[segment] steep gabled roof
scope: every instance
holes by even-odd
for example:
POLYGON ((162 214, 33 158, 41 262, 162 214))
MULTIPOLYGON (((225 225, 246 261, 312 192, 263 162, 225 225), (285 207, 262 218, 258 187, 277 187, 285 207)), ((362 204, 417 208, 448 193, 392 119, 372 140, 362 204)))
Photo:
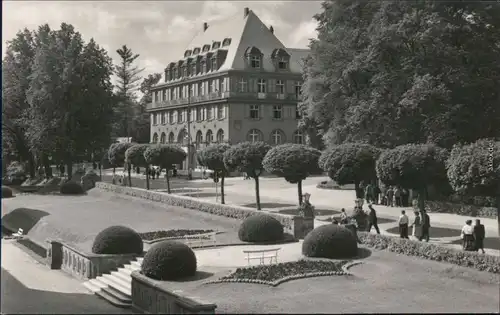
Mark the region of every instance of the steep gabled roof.
POLYGON ((303 70, 304 62, 304 58, 306 58, 310 52, 310 50, 308 49, 290 48, 286 48, 286 51, 291 55, 290 62, 290 70, 293 72, 300 72, 300 74, 303 70))

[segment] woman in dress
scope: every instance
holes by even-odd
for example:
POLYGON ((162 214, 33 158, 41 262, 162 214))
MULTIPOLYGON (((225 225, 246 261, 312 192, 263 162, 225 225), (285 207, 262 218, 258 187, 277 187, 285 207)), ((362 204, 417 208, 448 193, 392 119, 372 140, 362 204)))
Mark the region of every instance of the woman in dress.
POLYGON ((475 247, 474 236, 473 237, 474 230, 472 224, 472 220, 467 220, 465 225, 463 227, 461 233, 461 237, 463 241, 463 250, 468 251, 475 251, 475 247))
POLYGON ((415 216, 413 223, 411 225, 413 228, 412 236, 418 239, 421 237, 422 233, 422 221, 420 215, 418 211, 416 211, 414 212, 415 216))

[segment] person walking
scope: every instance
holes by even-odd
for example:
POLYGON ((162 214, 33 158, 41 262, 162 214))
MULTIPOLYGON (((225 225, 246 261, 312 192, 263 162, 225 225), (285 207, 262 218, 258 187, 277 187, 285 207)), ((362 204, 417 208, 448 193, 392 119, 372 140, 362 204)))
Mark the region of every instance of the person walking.
POLYGON ((425 209, 421 212, 422 228, 422 233, 419 239, 421 242, 424 238, 426 241, 427 242, 429 242, 430 234, 429 236, 430 224, 430 219, 428 214, 427 214, 425 209))
POLYGON ((411 226, 413 227, 413 229, 412 236, 416 238, 416 239, 420 239, 422 232, 421 223, 421 219, 420 215, 418 211, 416 211, 414 212, 415 216, 414 220, 411 226))
POLYGON ((373 190, 373 194, 374 202, 376 205, 379 204, 379 199, 381 191, 381 190, 378 185, 374 185, 373 190))
POLYGON ((367 231, 370 232, 372 227, 374 227, 378 235, 380 232, 377 222, 377 215, 375 210, 372 206, 371 204, 367 206, 370 210, 368 217, 369 222, 367 231))
POLYGON ((474 229, 472 226, 472 220, 466 220, 465 224, 462 229, 461 232, 461 237, 463 241, 462 244, 464 252, 465 251, 475 251, 475 246, 474 233, 474 229))
POLYGON ((409 193, 407 189, 403 188, 401 192, 401 203, 403 207, 408 207, 409 193))
POLYGON ((348 222, 348 217, 346 213, 344 208, 341 209, 340 219, 340 223, 343 224, 347 224, 348 222))
POLYGON ((409 239, 408 234, 408 227, 409 221, 408 217, 405 213, 405 209, 401 211, 401 216, 400 216, 398 221, 400 234, 400 237, 405 239, 409 239))
POLYGON ((393 207, 394 206, 393 199, 394 194, 394 190, 392 186, 389 186, 388 190, 387 191, 387 206, 393 207))
POLYGON ((400 207, 402 206, 401 203, 401 191, 400 187, 396 187, 394 192, 395 204, 396 207, 400 207))
POLYGON ((475 224, 473 228, 473 233, 475 244, 475 250, 478 251, 481 249, 482 253, 485 254, 484 246, 483 241, 484 243, 485 233, 485 228, 483 224, 481 224, 479 219, 476 219, 475 224))
POLYGON ((370 183, 366 186, 365 191, 365 199, 367 203, 373 202, 373 185, 370 183))

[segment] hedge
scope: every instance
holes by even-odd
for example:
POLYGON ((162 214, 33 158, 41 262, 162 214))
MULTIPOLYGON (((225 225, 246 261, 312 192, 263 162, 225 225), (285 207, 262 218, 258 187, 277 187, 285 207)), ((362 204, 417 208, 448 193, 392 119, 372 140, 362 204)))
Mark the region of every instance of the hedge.
POLYGON ((425 207, 427 212, 438 213, 448 213, 466 216, 485 218, 497 219, 497 210, 495 207, 481 206, 465 204, 456 203, 443 201, 425 201, 425 207))
POLYGON ((366 232, 358 232, 358 236, 362 244, 368 247, 380 250, 386 250, 394 253, 417 257, 435 261, 444 262, 464 267, 473 268, 480 271, 485 271, 497 274, 500 274, 500 257, 485 254, 481 254, 474 252, 467 252, 445 247, 441 245, 420 242, 392 237, 383 235, 373 234, 366 232))
MULTIPOLYGON (((187 208, 205 212, 212 214, 241 220, 258 213, 263 213, 256 210, 233 205, 218 204, 200 200, 196 198, 194 198, 169 194, 137 188, 125 187, 103 182, 96 182, 96 188, 116 193, 118 193, 164 203, 169 205, 187 208)), ((295 230, 296 220, 299 220, 303 218, 286 215, 271 213, 267 214, 277 219, 283 226, 285 230, 294 234, 295 230)))

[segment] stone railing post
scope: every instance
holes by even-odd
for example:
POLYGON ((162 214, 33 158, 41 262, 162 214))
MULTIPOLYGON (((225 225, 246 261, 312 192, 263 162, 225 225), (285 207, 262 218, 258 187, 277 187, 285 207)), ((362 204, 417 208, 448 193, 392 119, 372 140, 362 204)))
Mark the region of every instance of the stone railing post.
POLYGON ((56 241, 48 241, 47 255, 46 262, 47 260, 47 265, 52 269, 61 269, 62 264, 63 260, 63 252, 62 245, 60 242, 56 241))

